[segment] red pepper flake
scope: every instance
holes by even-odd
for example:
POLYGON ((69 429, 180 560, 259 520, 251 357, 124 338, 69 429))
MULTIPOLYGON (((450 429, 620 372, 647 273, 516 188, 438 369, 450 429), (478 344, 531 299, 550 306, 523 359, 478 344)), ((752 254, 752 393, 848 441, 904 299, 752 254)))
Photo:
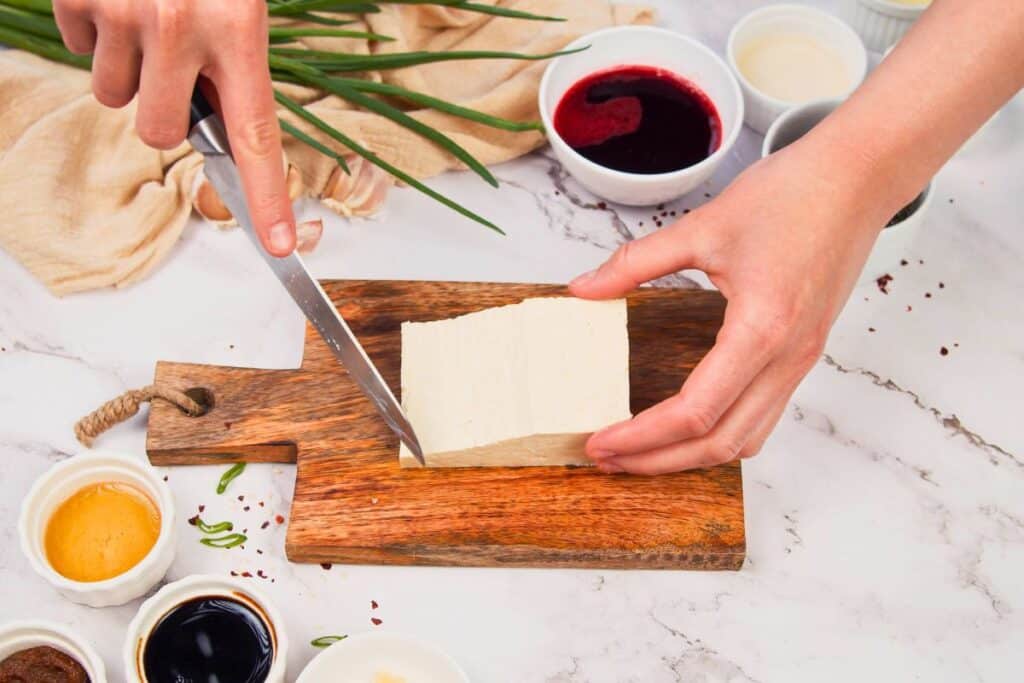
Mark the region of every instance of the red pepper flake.
POLYGON ((260 549, 256 549, 256 553, 262 555, 263 553, 264 552, 260 549))
POLYGON ((198 511, 201 513, 204 512, 205 508, 205 505, 199 505, 198 507, 198 511))
POLYGON ((264 503, 263 501, 259 501, 258 503, 259 507, 264 507, 264 503))
POLYGON ((873 333, 877 330, 873 327, 869 327, 868 330, 869 332, 873 333))
POLYGON ((263 570, 258 570, 257 572, 257 576, 262 579, 264 579, 268 578, 265 574, 263 570))
POLYGON ((199 519, 199 515, 195 515, 187 520, 189 524, 193 526, 197 526, 199 519))
POLYGON ((230 421, 225 421, 224 424, 225 429, 228 430, 231 428, 232 424, 230 421))
POLYGON ((597 208, 601 210, 606 210, 607 208, 607 204, 602 201, 597 203, 597 208))
POLYGON ((906 266, 908 265, 908 261, 906 259, 902 259, 900 262, 901 267, 902 266, 906 266))
POLYGON ((241 576, 245 578, 252 578, 252 574, 250 572, 246 571, 245 571, 241 573, 241 576))
POLYGON ((371 621, 371 622, 374 626, 378 626, 382 624, 382 620, 378 618, 372 616, 371 621))
POLYGON ((281 515, 279 514, 275 516, 275 521, 279 524, 283 524, 285 520, 285 518, 281 515))
POLYGON ((244 501, 244 495, 239 495, 237 499, 241 502, 242 501, 244 501))
POLYGON ((320 565, 325 571, 329 571, 332 567, 332 563, 321 563, 320 565))
POLYGON ((265 521, 261 526, 260 528, 262 529, 266 529, 270 524, 270 522, 269 521, 265 521))
POLYGON ((949 350, 947 347, 943 346, 940 349, 940 355, 945 356, 949 355, 949 350))
POLYGON ((246 512, 250 510, 250 505, 249 507, 248 505, 243 507, 243 511, 247 511, 246 512))
POLYGON ((880 277, 876 279, 876 283, 880 291, 884 294, 888 294, 888 285, 892 282, 893 278, 890 274, 887 273, 880 277))
POLYGON ((945 286, 943 282, 939 282, 938 285, 940 289, 944 289, 945 286))
POLYGON ((230 574, 233 577, 237 577, 238 575, 238 573, 236 571, 232 570, 231 569, 230 574))
POLYGON ((666 211, 662 211, 660 214, 661 217, 666 217, 668 216, 668 212, 666 211))
POLYGON ((686 214, 690 213, 691 209, 687 208, 684 208, 683 211, 684 214, 686 214))
POLYGON ((930 292, 926 292, 924 296, 926 297, 924 298, 932 298, 932 294, 930 292))
POLYGON ((375 610, 378 609, 379 605, 378 604, 375 600, 371 600, 371 609, 375 610))

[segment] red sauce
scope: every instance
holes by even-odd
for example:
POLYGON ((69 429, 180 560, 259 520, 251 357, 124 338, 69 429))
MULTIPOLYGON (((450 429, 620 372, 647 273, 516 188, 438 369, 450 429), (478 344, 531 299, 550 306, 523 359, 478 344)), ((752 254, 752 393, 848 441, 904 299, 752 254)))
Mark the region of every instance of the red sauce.
POLYGON ((716 108, 707 95, 692 83, 678 75, 660 68, 644 66, 619 66, 589 75, 573 85, 559 102, 554 115, 554 127, 559 136, 578 153, 601 166, 620 171, 643 174, 667 173, 689 167, 702 161, 716 151, 721 143, 722 125, 716 108))

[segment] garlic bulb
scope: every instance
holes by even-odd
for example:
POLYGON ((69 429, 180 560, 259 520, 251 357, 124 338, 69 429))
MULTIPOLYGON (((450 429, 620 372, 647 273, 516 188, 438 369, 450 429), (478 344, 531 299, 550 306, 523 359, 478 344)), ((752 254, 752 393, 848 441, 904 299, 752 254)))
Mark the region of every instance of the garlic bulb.
POLYGON ((296 248, 300 253, 308 253, 313 251, 320 241, 323 231, 323 224, 321 219, 314 219, 297 223, 296 228, 297 243, 296 248))
MULTIPOLYGON (((195 211, 204 218, 223 228, 238 226, 230 211, 224 204, 214 188, 205 175, 204 171, 200 170, 196 175, 193 181, 191 193, 192 204, 195 211)), ((288 163, 286 181, 289 198, 294 201, 304 193, 304 185, 300 171, 294 166, 288 163)))
POLYGON ((334 169, 321 195, 322 202, 336 212, 346 217, 371 215, 377 212, 385 200, 389 188, 393 183, 393 178, 384 171, 359 156, 346 154, 345 159, 351 174, 347 174, 340 166, 334 169))

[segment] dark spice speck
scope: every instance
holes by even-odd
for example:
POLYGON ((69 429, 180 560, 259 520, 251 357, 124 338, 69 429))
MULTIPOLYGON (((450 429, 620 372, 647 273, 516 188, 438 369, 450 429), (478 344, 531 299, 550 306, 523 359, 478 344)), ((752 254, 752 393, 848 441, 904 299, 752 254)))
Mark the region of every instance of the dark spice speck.
POLYGON ((322 569, 326 570, 330 570, 332 568, 332 564, 330 563, 321 563, 321 565, 322 569))
POLYGON ((888 294, 888 285, 893 281, 893 277, 887 273, 876 279, 876 283, 879 290, 884 294, 888 294))
POLYGON ((940 348, 940 354, 943 356, 947 356, 949 353, 949 349, 944 346, 940 348))
POLYGON ((378 618, 374 617, 372 619, 371 617, 371 622, 374 626, 378 626, 382 624, 382 620, 378 618))

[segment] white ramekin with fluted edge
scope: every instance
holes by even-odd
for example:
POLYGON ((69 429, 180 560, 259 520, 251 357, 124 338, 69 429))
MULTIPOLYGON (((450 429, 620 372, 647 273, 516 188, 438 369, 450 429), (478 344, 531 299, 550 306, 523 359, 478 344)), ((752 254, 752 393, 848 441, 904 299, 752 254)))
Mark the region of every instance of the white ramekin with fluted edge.
POLYGON ((174 557, 177 533, 174 500, 169 488, 155 469, 142 459, 100 451, 95 451, 74 456, 56 464, 34 483, 23 502, 19 522, 19 532, 21 548, 34 570, 51 584, 68 600, 93 607, 120 605, 142 596, 160 581, 166 573, 174 557), (146 493, 157 506, 161 516, 159 536, 152 549, 139 563, 122 574, 106 580, 93 582, 72 581, 55 571, 45 556, 45 531, 50 518, 58 506, 83 487, 102 482, 122 482, 133 485, 146 493))
POLYGON ((376 631, 354 635, 331 645, 313 659, 300 674, 296 683, 334 683, 338 680, 338 672, 344 671, 354 680, 370 680, 381 673, 391 674, 397 680, 427 680, 437 683, 469 683, 470 679, 459 665, 451 657, 432 645, 414 637, 383 631, 376 631))
POLYGON ((757 9, 742 17, 731 30, 727 43, 727 60, 741 87, 745 103, 745 123, 757 132, 764 134, 772 123, 785 111, 802 103, 785 101, 762 92, 752 85, 739 68, 737 60, 739 52, 752 41, 772 32, 784 32, 804 34, 833 48, 845 65, 850 75, 850 87, 839 96, 844 99, 862 83, 868 73, 868 56, 863 44, 855 32, 841 20, 821 10, 804 5, 776 4, 757 9))
MULTIPOLYGON (((858 280, 858 285, 873 281, 899 265, 901 259, 906 258, 908 249, 916 238, 933 199, 933 185, 930 181, 923 191, 920 201, 914 211, 902 221, 883 229, 880 233, 858 280)), ((762 148, 762 158, 794 142, 812 129, 840 105, 841 99, 815 101, 790 109, 777 119, 769 129, 765 137, 762 148)))
POLYGON ((44 646, 53 648, 66 654, 81 664, 91 683, 108 683, 104 663, 91 645, 79 635, 64 626, 52 622, 37 620, 25 620, 0 625, 0 662, 17 652, 31 648, 44 646))
POLYGON ((545 71, 538 91, 538 107, 553 151, 565 169, 581 184, 596 195, 613 202, 634 206, 655 205, 675 199, 693 190, 709 178, 736 142, 743 120, 743 102, 738 84, 724 61, 709 48, 692 38, 661 28, 646 26, 622 26, 600 30, 583 36, 566 46, 566 50, 590 46, 582 51, 551 60, 545 71), (606 168, 584 157, 570 147, 556 132, 553 121, 556 108, 564 95, 575 83, 596 72, 624 65, 650 66, 666 70, 685 78, 705 93, 717 109, 722 126, 720 147, 706 159, 692 166, 668 173, 648 174, 629 173, 606 168))
POLYGON ((221 596, 241 601, 255 611, 265 622, 271 633, 273 656, 270 672, 263 683, 285 683, 288 641, 284 629, 284 621, 279 611, 259 590, 252 587, 251 583, 232 578, 213 575, 193 575, 164 586, 152 596, 143 602, 135 616, 127 627, 122 653, 122 661, 127 683, 146 683, 143 668, 143 656, 147 639, 160 620, 177 606, 194 598, 221 596))
POLYGON ((843 0, 841 15, 851 25, 871 51, 881 53, 899 41, 926 9, 930 5, 912 5, 884 0, 843 0))

